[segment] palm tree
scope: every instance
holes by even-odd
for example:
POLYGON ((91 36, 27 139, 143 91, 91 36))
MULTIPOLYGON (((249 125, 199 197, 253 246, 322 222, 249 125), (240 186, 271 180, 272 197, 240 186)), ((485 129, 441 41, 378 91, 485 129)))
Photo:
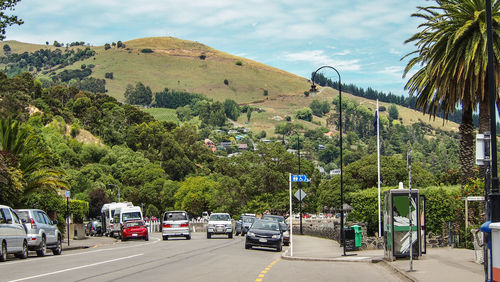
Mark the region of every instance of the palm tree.
POLYGON ((23 195, 26 196, 39 189, 47 188, 51 189, 64 188, 68 187, 67 183, 60 178, 65 174, 61 171, 53 168, 50 162, 50 154, 46 147, 36 135, 26 127, 22 127, 20 123, 9 118, 0 120, 0 152, 2 156, 6 156, 7 161, 20 172, 23 189, 23 195))
MULTIPOLYGON (((459 129, 461 137, 460 146, 461 181, 463 186, 473 175, 474 153, 474 131, 472 115, 480 101, 482 110, 488 103, 487 57, 486 38, 486 6, 484 0, 436 0, 436 6, 418 7, 419 12, 411 15, 426 21, 419 26, 420 30, 404 43, 413 42, 417 49, 402 58, 416 55, 408 63, 404 71, 404 77, 416 66, 422 66, 408 81, 405 88, 412 95, 417 94, 417 108, 434 117, 440 110, 444 111, 445 118, 456 110, 457 106, 462 106, 462 121, 459 129)), ((493 29, 493 41, 495 52, 495 66, 498 71, 498 60, 500 52, 500 0, 495 0, 492 7, 493 29)), ((484 127, 484 122, 489 120, 489 111, 481 111, 480 115, 484 127)), ((497 83, 499 74, 496 70, 497 83)))

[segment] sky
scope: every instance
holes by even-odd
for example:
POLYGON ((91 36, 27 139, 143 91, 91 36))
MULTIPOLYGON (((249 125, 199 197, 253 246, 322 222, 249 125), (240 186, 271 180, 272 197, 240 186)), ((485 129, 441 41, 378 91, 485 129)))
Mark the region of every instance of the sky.
MULTIPOLYGON (((409 60, 400 60, 404 55, 416 49, 412 44, 403 42, 418 31, 419 20, 410 16, 417 11, 417 6, 429 6, 434 1, 418 0, 314 0, 194 0, 189 1, 169 0, 77 0, 21 0, 9 14, 14 14, 24 20, 24 25, 8 27, 5 40, 16 40, 24 42, 44 44, 56 40, 62 43, 83 41, 95 46, 145 37, 168 36, 199 42, 222 51, 250 59, 308 78, 318 68, 326 64, 336 68, 342 77, 342 82, 394 94, 407 96, 404 86, 408 78, 402 78, 403 70, 409 60)), ((326 69, 321 73, 335 81, 339 78, 334 71, 326 69)))

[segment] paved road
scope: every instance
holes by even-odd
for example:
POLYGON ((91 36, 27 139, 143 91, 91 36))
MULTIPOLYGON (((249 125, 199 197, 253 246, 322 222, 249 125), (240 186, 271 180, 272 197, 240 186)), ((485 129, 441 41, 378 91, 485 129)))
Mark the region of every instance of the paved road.
POLYGON ((8 261, 0 264, 0 281, 164 281, 355 281, 399 281, 397 277, 380 265, 365 263, 344 263, 289 261, 281 259, 281 253, 262 249, 244 250, 244 237, 237 236, 233 239, 228 239, 224 236, 207 239, 205 233, 195 233, 191 240, 177 239, 162 241, 159 234, 152 235, 149 242, 139 241, 118 242, 114 244, 91 249, 68 251, 59 256, 50 256, 38 258, 32 254, 26 261, 9 257, 8 261))

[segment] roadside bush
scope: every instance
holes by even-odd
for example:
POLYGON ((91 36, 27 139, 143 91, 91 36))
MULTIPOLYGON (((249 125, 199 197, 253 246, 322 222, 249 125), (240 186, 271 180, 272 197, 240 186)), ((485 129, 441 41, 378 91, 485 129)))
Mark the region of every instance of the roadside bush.
POLYGON ((85 201, 79 200, 69 200, 69 210, 70 212, 73 216, 73 222, 76 223, 83 223, 83 221, 89 210, 89 203, 85 201))
POLYGON ((148 48, 141 49, 141 52, 144 53, 151 53, 155 52, 151 49, 149 48, 148 48))

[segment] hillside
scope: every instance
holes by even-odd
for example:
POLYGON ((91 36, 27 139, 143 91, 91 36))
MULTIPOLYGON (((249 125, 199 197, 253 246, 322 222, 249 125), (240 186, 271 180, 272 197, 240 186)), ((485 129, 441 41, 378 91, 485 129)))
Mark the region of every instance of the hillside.
MULTIPOLYGON (((306 79, 295 75, 260 63, 216 50, 200 43, 168 37, 153 37, 132 40, 124 42, 126 48, 113 48, 105 50, 104 46, 89 47, 97 53, 91 57, 56 71, 58 73, 66 69, 79 69, 82 64, 94 64, 91 77, 103 79, 106 73, 113 73, 113 79, 106 79, 106 87, 108 94, 123 102, 126 85, 141 81, 155 92, 168 88, 204 94, 208 97, 220 101, 230 98, 241 104, 249 104, 263 109, 263 112, 253 114, 248 126, 255 132, 264 130, 269 134, 274 135, 274 126, 287 116, 294 118, 296 110, 308 106, 315 99, 331 101, 338 92, 331 89, 322 92, 315 97, 305 97, 303 93, 311 87, 306 79), (147 48, 153 50, 153 53, 144 53, 140 51, 147 48), (268 91, 268 96, 264 96, 264 90, 268 91), (227 78, 228 84, 223 83, 227 78)), ((452 122, 443 123, 442 119, 429 120, 429 116, 423 116, 420 112, 397 106, 404 124, 411 124, 420 120, 430 124, 434 127, 455 132, 459 126, 452 122)), ((25 43, 14 41, 5 41, 0 45, 9 44, 13 53, 31 52, 45 48, 65 50, 67 48, 25 43)), ((375 101, 342 93, 347 97, 367 106, 371 110, 375 109, 375 101)), ((172 113, 166 114, 159 109, 150 113, 163 119, 172 113)), ((313 128, 319 125, 298 120, 308 128, 313 128)), ((327 123, 324 118, 313 118, 323 126, 327 123)), ((243 114, 237 122, 243 123, 247 120, 243 114)), ((81 49, 86 47, 76 46, 69 49, 81 49)), ((388 104, 380 103, 387 108, 388 104)))

